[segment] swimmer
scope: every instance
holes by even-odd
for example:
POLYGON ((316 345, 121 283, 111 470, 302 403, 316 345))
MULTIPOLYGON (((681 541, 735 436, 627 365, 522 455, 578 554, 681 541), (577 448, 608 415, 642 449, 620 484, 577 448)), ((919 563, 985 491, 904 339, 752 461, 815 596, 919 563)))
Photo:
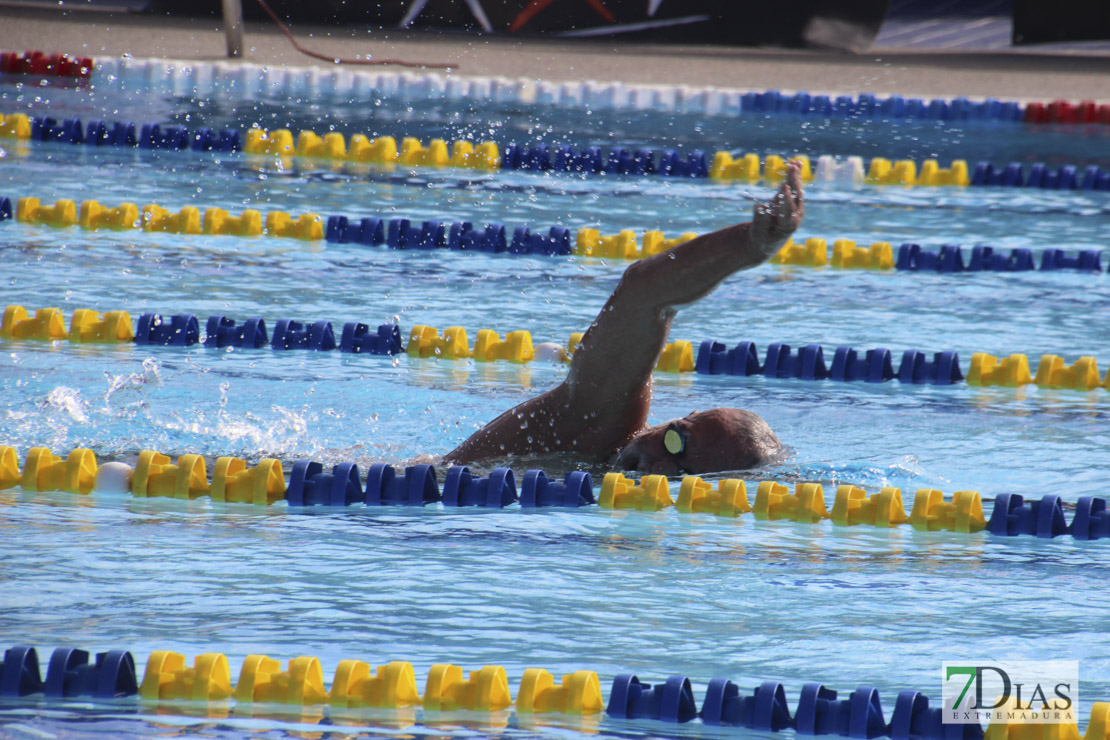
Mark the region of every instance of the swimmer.
POLYGON ((752 412, 730 407, 698 412, 652 427, 646 426, 651 399, 651 378, 677 310, 707 295, 733 273, 758 266, 781 249, 800 224, 804 210, 799 166, 791 161, 785 181, 770 201, 754 205, 752 220, 697 237, 666 252, 634 263, 625 270, 620 282, 574 352, 566 380, 558 386, 498 416, 445 457, 450 463, 473 464, 508 457, 572 452, 579 460, 601 463, 614 462, 622 469, 654 474, 674 475, 748 469, 772 460, 781 450, 781 443, 765 421, 752 412))

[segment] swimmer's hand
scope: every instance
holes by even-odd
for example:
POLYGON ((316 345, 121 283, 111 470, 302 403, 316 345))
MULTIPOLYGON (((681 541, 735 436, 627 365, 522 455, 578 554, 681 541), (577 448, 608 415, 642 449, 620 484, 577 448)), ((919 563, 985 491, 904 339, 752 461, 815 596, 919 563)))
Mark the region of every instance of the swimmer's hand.
POLYGON ((771 200, 765 203, 757 203, 753 208, 753 216, 750 234, 751 243, 768 259, 776 254, 786 243, 802 221, 804 213, 804 205, 799 164, 792 160, 788 166, 786 179, 771 200))

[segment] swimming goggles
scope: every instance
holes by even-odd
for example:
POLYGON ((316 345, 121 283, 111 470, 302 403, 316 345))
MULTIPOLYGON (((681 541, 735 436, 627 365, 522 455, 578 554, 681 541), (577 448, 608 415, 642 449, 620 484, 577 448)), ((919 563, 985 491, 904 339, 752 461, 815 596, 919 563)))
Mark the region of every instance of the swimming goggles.
POLYGON ((680 427, 673 423, 668 426, 665 432, 663 440, 666 451, 671 455, 676 457, 684 452, 686 448, 686 438, 685 434, 680 427))

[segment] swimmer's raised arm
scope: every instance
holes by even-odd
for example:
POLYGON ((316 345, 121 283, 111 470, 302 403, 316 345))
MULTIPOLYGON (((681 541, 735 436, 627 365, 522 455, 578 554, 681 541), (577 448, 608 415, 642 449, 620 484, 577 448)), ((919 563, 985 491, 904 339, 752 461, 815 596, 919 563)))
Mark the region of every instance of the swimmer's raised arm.
POLYGON ((447 461, 466 463, 514 455, 566 451, 580 454, 581 459, 605 460, 645 427, 651 398, 651 373, 664 346, 676 310, 707 295, 732 273, 762 264, 785 244, 802 219, 803 205, 799 167, 791 163, 784 183, 769 203, 756 203, 753 220, 700 236, 675 248, 631 265, 576 349, 565 383, 498 416, 446 456, 447 461))
POLYGON ((804 210, 799 166, 791 162, 785 181, 770 202, 755 204, 752 221, 705 234, 668 251, 632 264, 575 351, 567 383, 572 406, 586 408, 605 406, 640 392, 650 380, 650 375, 665 344, 676 309, 704 297, 734 272, 757 266, 778 252, 800 224, 804 210))

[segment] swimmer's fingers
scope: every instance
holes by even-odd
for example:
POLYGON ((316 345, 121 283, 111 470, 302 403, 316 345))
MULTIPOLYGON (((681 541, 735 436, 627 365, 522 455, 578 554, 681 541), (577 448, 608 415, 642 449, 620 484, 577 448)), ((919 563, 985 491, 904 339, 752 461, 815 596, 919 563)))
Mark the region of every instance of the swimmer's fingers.
POLYGON ((804 204, 801 173, 801 163, 796 160, 791 160, 788 166, 787 176, 786 180, 793 203, 795 212, 801 214, 804 210, 804 204))
POLYGON ((802 193, 801 170, 799 163, 795 161, 791 161, 788 166, 787 177, 776 195, 775 199, 778 205, 778 216, 786 224, 790 225, 791 230, 795 229, 801 222, 804 212, 804 201, 802 193))

